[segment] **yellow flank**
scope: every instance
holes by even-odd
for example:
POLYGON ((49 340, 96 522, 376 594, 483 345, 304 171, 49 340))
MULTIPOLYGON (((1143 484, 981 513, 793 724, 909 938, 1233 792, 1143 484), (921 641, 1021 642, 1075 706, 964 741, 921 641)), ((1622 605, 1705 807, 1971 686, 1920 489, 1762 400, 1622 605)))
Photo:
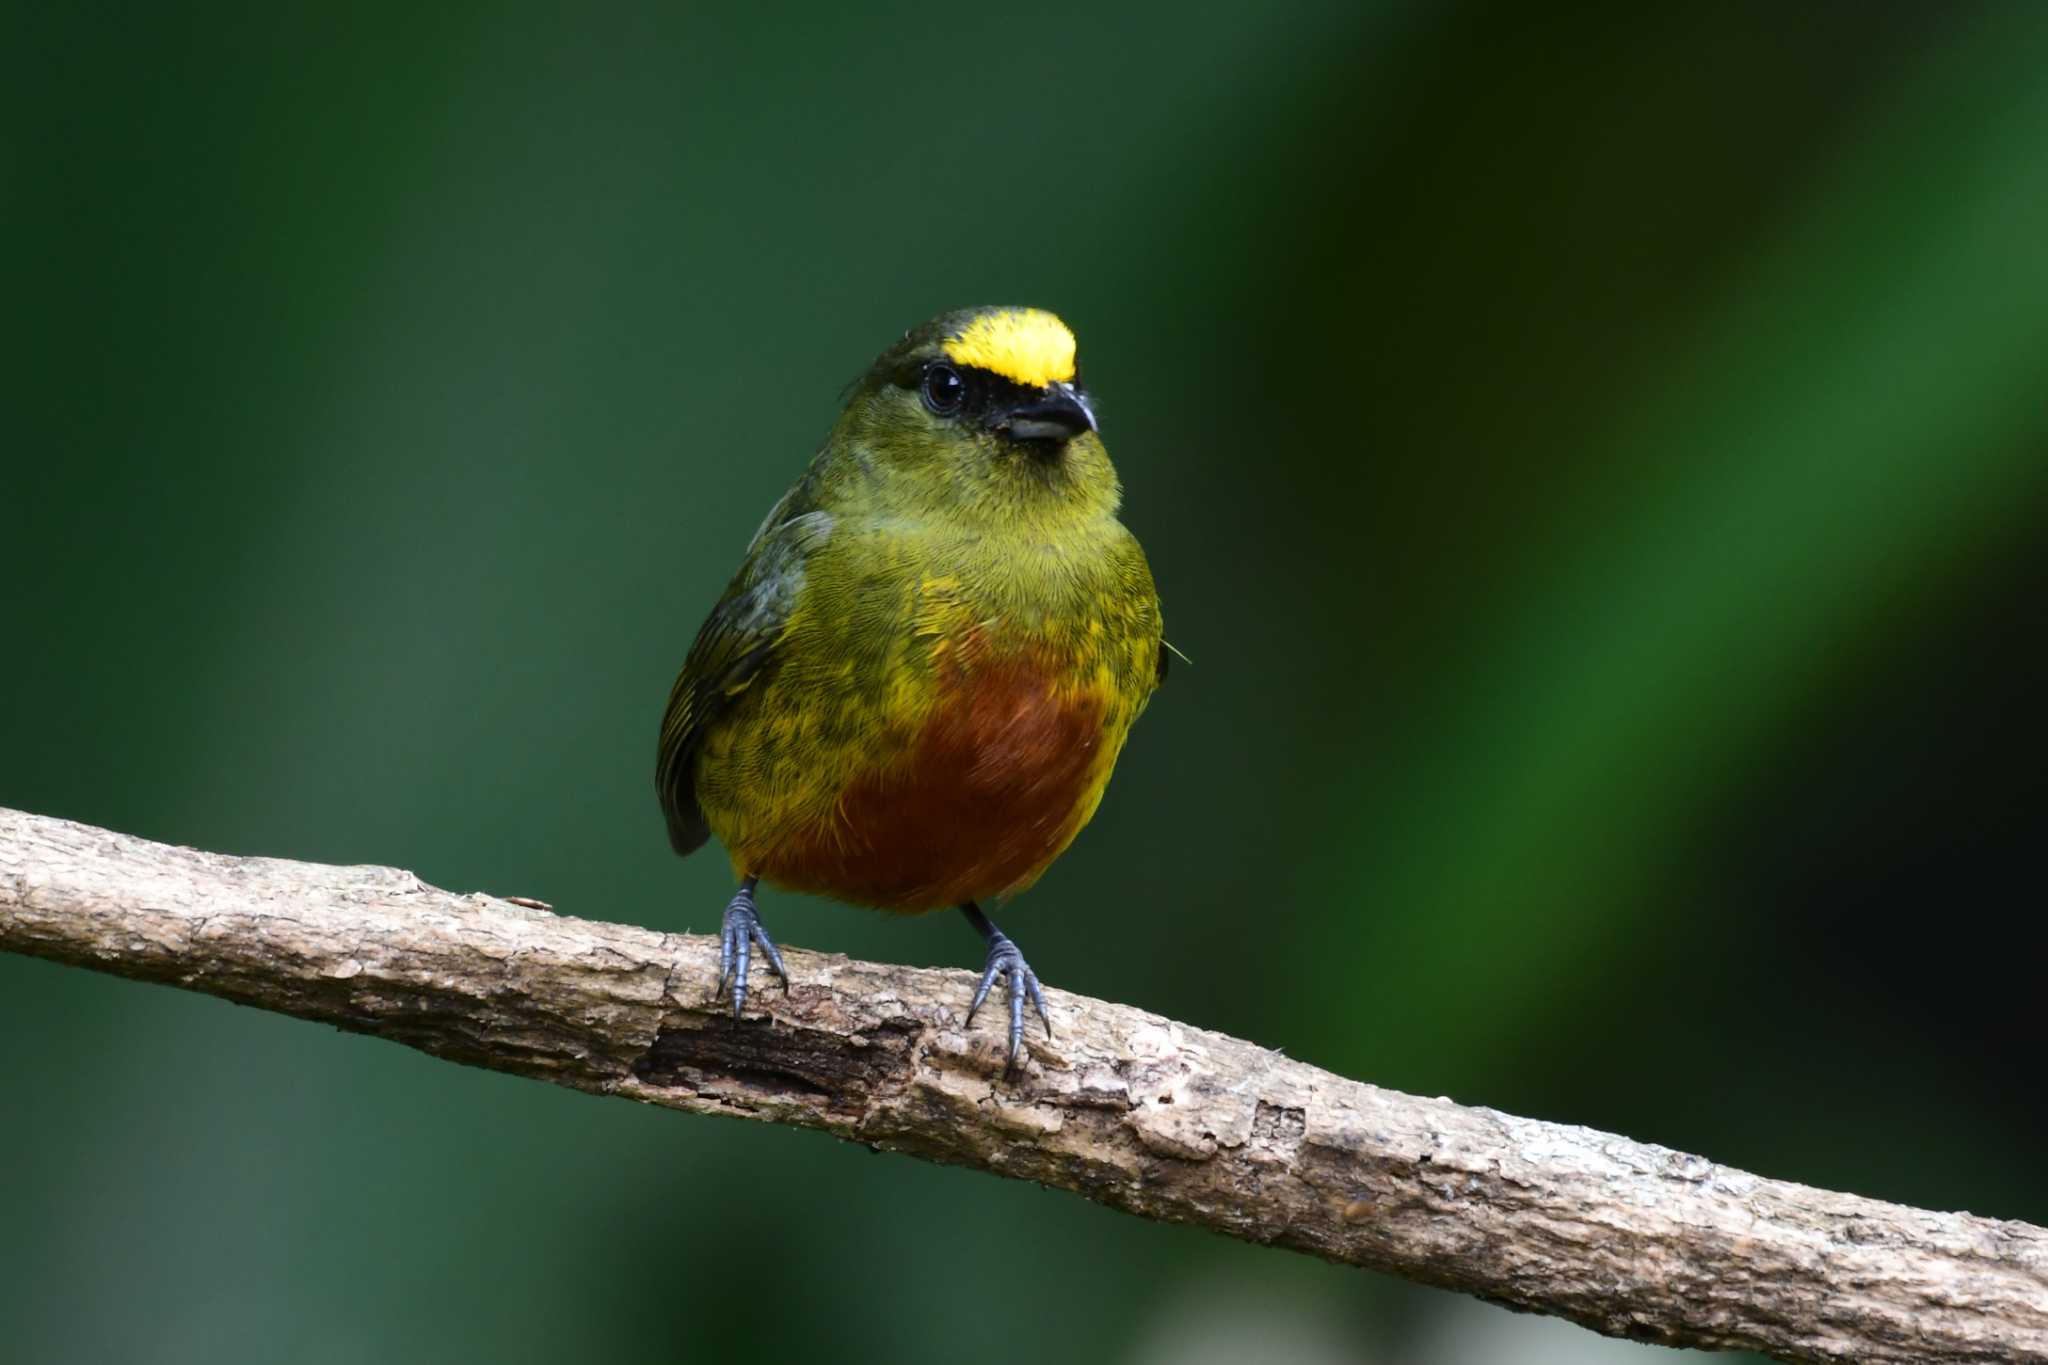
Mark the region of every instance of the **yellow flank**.
POLYGON ((1043 388, 1055 382, 1071 382, 1075 374, 1076 339, 1059 317, 1038 309, 1014 309, 980 313, 958 336, 945 341, 943 350, 956 363, 986 370, 1029 388, 1043 388))

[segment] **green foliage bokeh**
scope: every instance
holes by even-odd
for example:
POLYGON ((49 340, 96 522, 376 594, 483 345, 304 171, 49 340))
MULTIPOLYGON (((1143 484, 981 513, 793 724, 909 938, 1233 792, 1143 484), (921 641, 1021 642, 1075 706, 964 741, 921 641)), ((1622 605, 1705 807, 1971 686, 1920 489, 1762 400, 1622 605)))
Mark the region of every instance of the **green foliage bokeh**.
MULTIPOLYGON (((7 410, 0 802, 217 850, 408 866, 436 885, 542 897, 568 913, 707 931, 727 891, 722 859, 670 857, 649 783, 654 730, 673 670, 755 525, 825 432, 841 385, 904 327, 949 307, 1032 302, 1072 322, 1176 642, 1188 655, 1139 727, 1095 825, 1005 921, 1048 982, 1238 1033, 1369 1081, 1621 1130, 1765 1172, 1888 1198, 2046 1222, 2035 967, 2002 949, 2038 912, 2048 440, 2048 9, 2026 5, 1518 9, 1473 3, 1213 9, 1147 4, 1107 12, 950 9, 48 8, 6 17, 7 410)), ((1346 1359, 1418 1360, 1444 1297, 806 1135, 602 1103, 194 996, 0 958, 8 1338, 22 1360, 542 1360, 778 1356, 922 1360, 1159 1359, 1177 1303, 1228 1282, 1251 1321, 1328 1320, 1346 1359)), ((906 922, 782 897, 768 920, 785 941, 896 961, 970 966, 978 944, 951 916, 906 922)))

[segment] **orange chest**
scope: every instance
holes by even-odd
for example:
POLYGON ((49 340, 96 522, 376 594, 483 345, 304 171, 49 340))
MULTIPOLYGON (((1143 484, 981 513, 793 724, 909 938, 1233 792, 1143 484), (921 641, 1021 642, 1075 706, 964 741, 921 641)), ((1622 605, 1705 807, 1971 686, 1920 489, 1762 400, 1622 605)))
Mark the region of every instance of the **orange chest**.
POLYGON ((960 800, 1019 817, 1073 798, 1093 769, 1103 738, 1106 699, 1094 692, 1062 685, 1052 670, 1019 659, 987 665, 941 678, 933 707, 901 765, 905 782, 949 791, 960 800))
POLYGON ((770 879, 831 895, 897 909, 920 910, 1003 894, 1030 884, 1071 840, 1095 806, 1119 737, 1107 733, 1107 699, 1060 683, 1052 670, 1022 660, 991 663, 942 678, 924 723, 893 758, 854 778, 839 796, 828 828, 816 830, 778 857, 770 879))

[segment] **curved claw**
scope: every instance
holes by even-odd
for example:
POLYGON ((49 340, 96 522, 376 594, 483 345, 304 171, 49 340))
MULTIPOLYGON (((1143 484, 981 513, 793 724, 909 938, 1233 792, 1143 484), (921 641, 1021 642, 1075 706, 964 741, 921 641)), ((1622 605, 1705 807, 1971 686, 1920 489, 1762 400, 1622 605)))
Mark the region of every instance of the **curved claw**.
POLYGON ((1020 1053, 1023 1028, 1023 1007, 1028 996, 1045 1029, 1048 1040, 1052 1038, 1051 1026, 1038 979, 1013 942, 991 926, 988 954, 984 971, 971 1002, 966 1021, 969 1026, 998 978, 1005 979, 1009 1007, 1008 1060, 1013 1067, 1020 1053))
POLYGON ((726 993, 729 983, 732 997, 732 1016, 735 1022, 739 1019, 749 992, 749 980, 753 945, 760 945, 771 970, 782 980, 785 993, 789 987, 789 978, 778 949, 760 921, 753 899, 754 879, 748 879, 725 908, 721 930, 720 973, 712 996, 713 1002, 726 993))

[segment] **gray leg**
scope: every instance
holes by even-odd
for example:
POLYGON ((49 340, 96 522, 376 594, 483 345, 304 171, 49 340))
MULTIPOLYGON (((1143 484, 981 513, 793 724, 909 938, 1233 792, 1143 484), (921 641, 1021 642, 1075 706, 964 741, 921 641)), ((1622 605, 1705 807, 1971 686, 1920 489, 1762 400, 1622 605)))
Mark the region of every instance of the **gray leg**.
POLYGON ((731 986, 733 1019, 738 1020, 748 994, 752 946, 758 942, 774 974, 781 978, 786 993, 789 979, 778 950, 761 923, 754 902, 754 891, 759 877, 748 876, 724 911, 721 936, 720 976, 712 997, 715 1002, 731 986))
POLYGON ((1009 1008, 1008 1055, 1010 1064, 1014 1066, 1020 1050, 1023 1027, 1023 1006, 1027 996, 1038 1014, 1050 1041, 1052 1033, 1038 979, 1014 943, 993 924, 973 902, 960 905, 959 909, 988 945, 985 969, 971 1003, 967 1021, 969 1025, 999 976, 1005 979, 1009 1008))

